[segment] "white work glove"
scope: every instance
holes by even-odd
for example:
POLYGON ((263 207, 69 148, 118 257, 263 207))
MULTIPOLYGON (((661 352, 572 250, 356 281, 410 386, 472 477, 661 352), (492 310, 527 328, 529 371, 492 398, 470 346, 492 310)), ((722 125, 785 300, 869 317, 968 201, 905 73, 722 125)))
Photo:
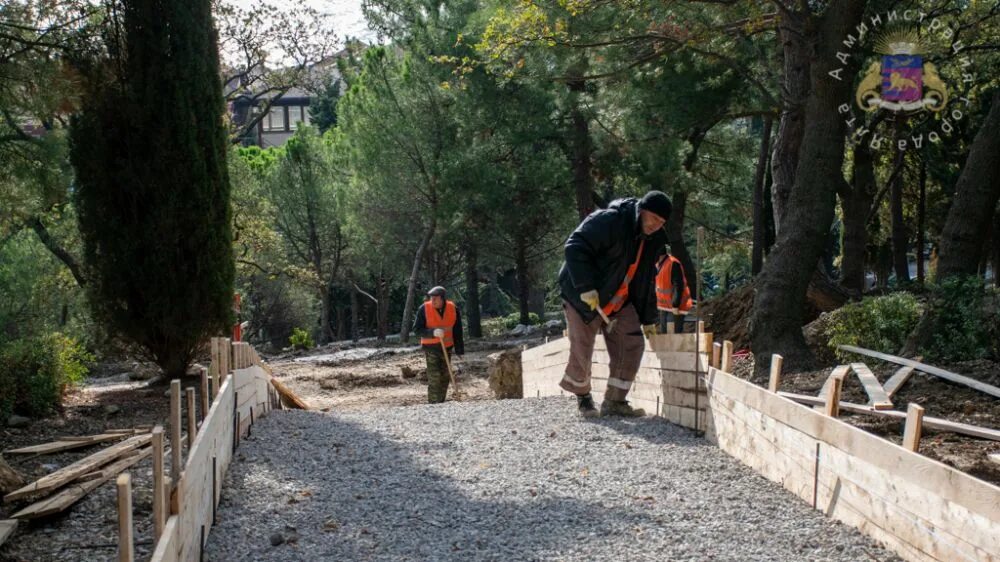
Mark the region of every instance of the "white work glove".
POLYGON ((677 315, 678 313, 678 309, 676 308, 671 308, 666 311, 672 314, 677 315))
POLYGON ((599 293, 595 290, 591 290, 585 292, 580 295, 581 300, 590 307, 591 310, 596 310, 599 305, 599 293))
POLYGON ((443 338, 445 335, 445 330, 440 328, 436 328, 433 332, 433 336, 436 338, 443 338))
POLYGON ((650 338, 656 335, 657 329, 655 324, 642 325, 642 332, 646 337, 650 338))

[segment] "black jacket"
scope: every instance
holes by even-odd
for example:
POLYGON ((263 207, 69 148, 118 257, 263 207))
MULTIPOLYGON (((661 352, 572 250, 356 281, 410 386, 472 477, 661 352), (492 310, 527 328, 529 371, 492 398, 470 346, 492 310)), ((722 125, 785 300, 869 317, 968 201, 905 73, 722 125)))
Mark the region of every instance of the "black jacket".
POLYGON ((568 238, 565 244, 565 260, 559 272, 559 281, 562 297, 572 305, 589 324, 597 315, 579 297, 584 292, 597 289, 601 305, 607 304, 623 280, 628 268, 635 260, 641 240, 646 238, 642 255, 635 277, 630 281, 628 302, 635 307, 642 325, 656 323, 655 275, 658 257, 665 252, 666 236, 662 229, 647 238, 642 233, 637 198, 627 198, 613 201, 608 208, 591 213, 568 238))
MULTIPOLYGON (((456 304, 456 322, 452 329, 455 355, 460 356, 464 355, 464 345, 463 330, 461 316, 461 311, 456 304)), ((426 318, 424 304, 422 302, 418 308, 413 328, 415 335, 422 338, 429 338, 433 337, 433 329, 428 329, 426 325, 426 318)), ((440 344, 428 345, 424 347, 438 351, 440 351, 440 344)), ((438 310, 439 314, 443 314, 443 310, 438 310)))

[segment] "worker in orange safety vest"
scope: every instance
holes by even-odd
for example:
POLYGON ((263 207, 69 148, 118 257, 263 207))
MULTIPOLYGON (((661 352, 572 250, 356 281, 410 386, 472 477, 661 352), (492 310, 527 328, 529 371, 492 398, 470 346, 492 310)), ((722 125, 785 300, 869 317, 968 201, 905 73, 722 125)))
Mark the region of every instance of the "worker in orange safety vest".
POLYGON ((693 302, 682 263, 676 258, 667 252, 657 264, 656 291, 657 308, 659 312, 659 333, 666 333, 668 324, 673 321, 675 333, 684 333, 684 317, 693 307, 693 302))
POLYGON ((457 356, 464 356, 464 342, 460 311, 454 302, 446 299, 446 292, 443 287, 435 286, 428 293, 429 299, 418 309, 413 329, 414 333, 421 338, 421 344, 426 357, 428 384, 428 403, 440 403, 445 401, 450 381, 450 377, 442 346, 448 349, 449 357, 453 354, 457 356))

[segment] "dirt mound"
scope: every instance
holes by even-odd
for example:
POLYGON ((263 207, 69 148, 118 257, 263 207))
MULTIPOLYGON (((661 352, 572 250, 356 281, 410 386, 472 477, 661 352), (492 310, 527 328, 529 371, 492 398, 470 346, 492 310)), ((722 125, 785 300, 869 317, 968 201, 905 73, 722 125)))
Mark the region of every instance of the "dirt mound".
POLYGON ((706 330, 713 333, 713 339, 720 342, 726 340, 732 341, 736 350, 750 347, 749 322, 753 305, 754 295, 753 285, 747 285, 705 302, 701 306, 701 315, 706 321, 706 330))

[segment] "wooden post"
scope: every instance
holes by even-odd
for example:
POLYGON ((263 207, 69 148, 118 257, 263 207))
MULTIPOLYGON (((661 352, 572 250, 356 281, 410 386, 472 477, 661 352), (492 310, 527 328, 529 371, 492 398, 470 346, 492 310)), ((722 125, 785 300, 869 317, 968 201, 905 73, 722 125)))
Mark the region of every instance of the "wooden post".
POLYGON ((227 338, 221 338, 220 343, 221 369, 220 373, 221 381, 224 383, 229 374, 231 361, 230 340, 227 338))
POLYGON ((668 322, 666 327, 667 329, 667 334, 675 334, 675 326, 672 321, 668 322))
POLYGON ((903 438, 902 446, 910 451, 917 452, 919 448, 919 443, 922 431, 922 421, 924 412, 924 408, 911 402, 908 406, 903 438))
POLYGON ((185 392, 186 399, 188 434, 188 455, 193 447, 197 431, 196 404, 195 393, 195 389, 188 387, 185 392))
POLYGON ((773 354, 770 368, 769 391, 773 393, 777 393, 780 384, 781 374, 783 363, 783 357, 778 354, 773 354))
POLYGON ((732 365, 733 343, 727 339, 723 344, 722 359, 721 370, 727 373, 731 373, 732 369, 732 365))
POLYGON ((207 417, 210 406, 209 386, 208 379, 208 369, 202 368, 200 373, 201 381, 201 417, 203 420, 207 417))
POLYGON ((704 334, 705 333, 705 323, 702 319, 697 322, 697 327, 698 333, 704 334))
POLYGON ((824 411, 826 415, 834 418, 839 417, 839 403, 844 377, 844 373, 839 373, 830 379, 830 386, 824 411))
POLYGON ((118 562, 134 562, 134 546, 132 510, 131 478, 130 473, 126 472, 117 476, 118 512, 118 523, 119 535, 118 562))
POLYGON ((712 366, 717 369, 720 368, 721 364, 722 343, 718 342, 714 342, 712 348, 712 366))
POLYGON ((156 426, 152 431, 151 441, 152 445, 153 485, 153 509, 154 529, 153 542, 155 546, 163 532, 167 516, 164 464, 164 451, 163 430, 162 426, 156 426))
POLYGON ((221 358, 220 349, 220 338, 214 336, 211 340, 211 354, 210 371, 209 375, 211 379, 211 399, 213 400, 218 395, 220 379, 221 358))
POLYGON ((171 460, 171 467, 172 487, 176 486, 180 479, 182 468, 182 456, 181 425, 182 421, 181 416, 181 384, 179 380, 172 380, 170 387, 170 422, 171 460))

